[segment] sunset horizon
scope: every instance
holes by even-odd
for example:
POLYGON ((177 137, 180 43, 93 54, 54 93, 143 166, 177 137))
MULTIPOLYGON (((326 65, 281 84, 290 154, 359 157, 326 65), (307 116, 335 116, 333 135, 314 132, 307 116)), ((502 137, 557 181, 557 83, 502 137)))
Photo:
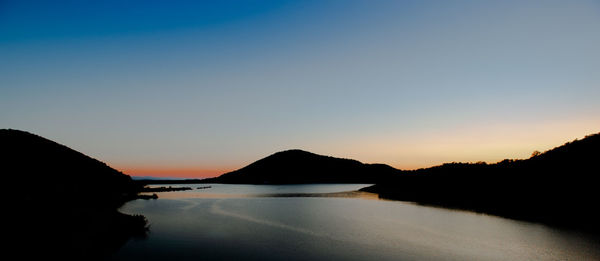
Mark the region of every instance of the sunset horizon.
POLYGON ((600 57, 599 4, 589 1, 536 3, 527 1, 473 2, 448 3, 432 1, 417 2, 385 1, 375 4, 358 1, 339 2, 253 1, 186 2, 172 3, 121 2, 52 4, 41 2, 35 5, 9 0, 0 5, 0 55, 4 61, 0 67, 0 127, 26 130, 68 145, 133 175, 153 175, 205 177, 237 169, 274 152, 293 148, 371 163, 383 163, 401 169, 415 169, 448 162, 497 161, 507 158, 526 158, 535 150, 542 151, 600 130, 600 57))
POLYGON ((284 261, 512 260, 600 260, 600 219, 597 183, 600 165, 600 0, 379 0, 252 0, 90 1, 0 0, 0 164, 7 186, 8 256, 28 260, 111 260, 118 261, 209 260, 284 261))
MULTIPOLYGON (((268 156, 274 153, 287 150, 299 149, 325 156, 347 158, 357 160, 363 163, 372 164, 385 164, 400 170, 414 170, 436 166, 446 163, 458 162, 463 163, 469 163, 484 162, 488 164, 496 163, 506 159, 514 160, 521 159, 526 159, 530 157, 534 151, 543 152, 575 140, 579 140, 587 136, 599 133, 593 131, 583 135, 576 136, 570 139, 564 139, 553 144, 547 144, 543 146, 527 146, 530 150, 524 150, 519 153, 514 153, 515 156, 498 157, 485 160, 481 159, 467 159, 463 158, 459 160, 449 158, 445 158, 445 160, 431 161, 418 165, 397 165, 379 161, 364 161, 359 158, 347 157, 337 155, 322 153, 300 148, 290 148, 272 152, 266 155, 258 155, 254 160, 230 167, 208 168, 200 166, 175 167, 171 166, 159 166, 149 167, 145 164, 138 167, 132 166, 124 166, 112 165, 117 169, 129 175, 137 177, 144 177, 188 179, 199 179, 216 177, 223 174, 239 169, 255 161, 268 156)), ((504 155, 509 155, 509 153, 505 153, 504 155)))

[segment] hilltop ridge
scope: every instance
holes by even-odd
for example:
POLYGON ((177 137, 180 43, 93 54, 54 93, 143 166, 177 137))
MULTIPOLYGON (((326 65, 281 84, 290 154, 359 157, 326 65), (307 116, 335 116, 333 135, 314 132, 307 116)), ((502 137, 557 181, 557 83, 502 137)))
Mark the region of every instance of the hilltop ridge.
POLYGON ((321 155, 297 149, 293 149, 275 153, 271 155, 256 161, 240 169, 227 173, 215 178, 203 180, 203 182, 208 182, 238 184, 292 184, 315 183, 373 183, 390 178, 399 173, 399 170, 384 164, 365 164, 356 160, 339 158, 321 155))

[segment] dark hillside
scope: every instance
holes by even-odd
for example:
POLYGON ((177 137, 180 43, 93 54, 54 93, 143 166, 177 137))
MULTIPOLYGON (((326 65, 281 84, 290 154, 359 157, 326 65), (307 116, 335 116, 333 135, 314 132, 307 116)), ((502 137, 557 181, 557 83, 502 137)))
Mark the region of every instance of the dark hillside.
POLYGON ((116 209, 137 194, 139 187, 130 177, 109 167, 105 164, 67 147, 33 134, 18 130, 2 129, 0 133, 0 166, 6 195, 5 214, 9 217, 12 241, 23 256, 43 254, 48 258, 71 259, 99 259, 116 249, 132 235, 136 234, 143 235, 147 224, 143 216, 131 216, 119 213, 116 209), (22 248, 33 248, 37 251, 31 251, 22 248))
POLYGON ((429 168, 406 172, 389 181, 380 183, 362 190, 379 193, 381 197, 449 207, 466 209, 520 219, 536 221, 557 225, 575 227, 586 230, 600 231, 600 216, 596 210, 599 198, 598 179, 600 172, 600 134, 594 134, 583 139, 573 141, 543 153, 536 153, 528 160, 506 160, 493 164, 451 163, 429 168))

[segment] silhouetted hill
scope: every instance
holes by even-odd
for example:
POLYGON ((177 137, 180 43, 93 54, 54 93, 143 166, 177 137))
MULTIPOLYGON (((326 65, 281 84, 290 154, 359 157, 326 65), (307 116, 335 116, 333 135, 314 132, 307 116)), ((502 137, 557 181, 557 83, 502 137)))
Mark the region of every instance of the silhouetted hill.
MULTIPOLYGON (((143 234, 145 227, 145 218, 141 216, 129 216, 117 212, 117 208, 130 199, 135 197, 140 188, 129 176, 115 170, 103 163, 55 142, 27 132, 17 130, 1 129, 0 134, 1 153, 0 158, 0 166, 5 184, 3 190, 11 197, 5 198, 5 211, 13 223, 16 237, 23 237, 22 241, 10 240, 24 244, 16 247, 29 247, 46 250, 45 255, 62 259, 69 258, 100 258, 118 246, 133 234, 143 234)), ((22 251, 24 255, 40 253, 35 251, 22 251)))
POLYGON ((450 163, 439 166, 411 171, 406 171, 390 180, 361 190, 378 193, 380 197, 457 208, 467 209, 514 218, 541 222, 599 232, 600 228, 600 216, 595 209, 599 202, 598 177, 600 173, 600 134, 595 134, 569 143, 524 160, 505 160, 494 164, 476 163, 450 163))
POLYGON ((42 191, 47 190, 55 196, 65 196, 65 201, 80 201, 78 197, 72 195, 86 195, 84 201, 111 207, 120 205, 127 196, 136 193, 137 187, 130 177, 108 166, 104 163, 62 145, 33 134, 22 131, 1 129, 0 134, 0 141, 2 145, 2 167, 6 176, 14 182, 23 182, 30 186, 42 191))
POLYGON ((259 160, 241 169, 227 173, 215 178, 202 180, 207 183, 252 184, 291 184, 314 183, 374 183, 391 177, 399 171, 385 164, 364 164, 356 160, 344 159, 320 155, 300 150, 288 150, 273 154, 265 158, 259 160))

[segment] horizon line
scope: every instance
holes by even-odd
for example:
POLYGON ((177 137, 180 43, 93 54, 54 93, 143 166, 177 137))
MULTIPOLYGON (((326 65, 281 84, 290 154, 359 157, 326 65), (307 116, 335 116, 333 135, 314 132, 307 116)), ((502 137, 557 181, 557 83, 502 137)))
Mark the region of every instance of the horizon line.
MULTIPOLYGON (((329 155, 317 153, 303 149, 293 148, 277 151, 263 157, 256 159, 246 165, 237 167, 227 168, 183 167, 144 167, 122 166, 113 167, 132 177, 145 177, 160 178, 183 179, 201 179, 217 177, 226 173, 240 169, 261 159, 280 152, 292 150, 300 150, 319 155, 337 158, 356 160, 364 164, 384 164, 401 171, 409 171, 429 168, 450 163, 477 163, 494 164, 506 160, 524 160, 530 158, 505 158, 496 160, 456 161, 445 161, 429 164, 417 164, 411 167, 407 166, 401 168, 387 163, 379 162, 364 162, 358 159, 352 158, 329 155)), ((557 145, 552 145, 549 149, 540 152, 545 152, 561 146, 568 143, 582 139, 593 135, 600 134, 600 132, 587 134, 582 137, 571 139, 557 145)))

